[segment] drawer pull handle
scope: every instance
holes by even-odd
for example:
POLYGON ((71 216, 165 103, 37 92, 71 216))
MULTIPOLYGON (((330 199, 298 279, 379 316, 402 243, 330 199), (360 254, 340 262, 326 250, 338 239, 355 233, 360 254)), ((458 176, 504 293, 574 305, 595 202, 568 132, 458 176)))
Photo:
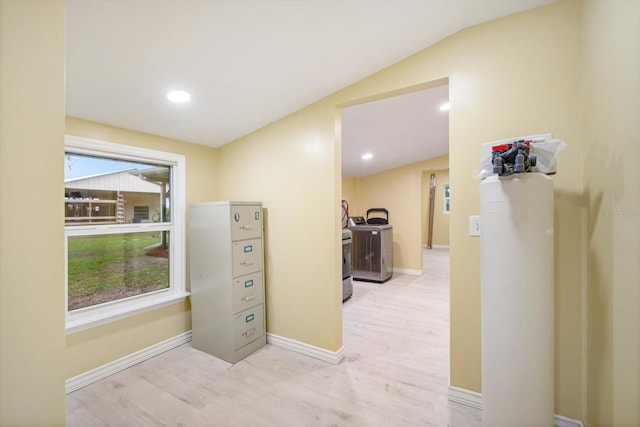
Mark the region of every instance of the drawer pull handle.
POLYGON ((253 228, 253 226, 249 225, 244 225, 240 227, 243 230, 252 230, 253 228))
POLYGON ((255 299, 255 295, 249 295, 251 296, 246 296, 242 298, 242 300, 247 302, 252 300, 255 299))
POLYGON ((256 330, 256 328, 252 328, 242 333, 242 336, 247 337, 249 337, 255 334, 256 330))
POLYGON ((256 262, 252 260, 247 260, 249 261, 242 261, 240 264, 244 266, 249 266, 254 264, 256 262))

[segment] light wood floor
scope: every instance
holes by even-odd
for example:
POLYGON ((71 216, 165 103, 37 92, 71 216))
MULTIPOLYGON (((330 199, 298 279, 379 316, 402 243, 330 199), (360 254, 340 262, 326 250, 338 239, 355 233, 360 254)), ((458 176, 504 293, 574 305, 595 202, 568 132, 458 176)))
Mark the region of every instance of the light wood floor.
POLYGON ((391 280, 383 284, 354 281, 354 296, 343 305, 345 360, 334 365, 269 345, 236 364, 232 365, 184 345, 67 395, 67 425, 71 427, 110 426, 383 426, 480 426, 479 412, 447 400, 449 360, 449 253, 445 248, 425 251, 425 274, 418 276, 395 274, 391 280))

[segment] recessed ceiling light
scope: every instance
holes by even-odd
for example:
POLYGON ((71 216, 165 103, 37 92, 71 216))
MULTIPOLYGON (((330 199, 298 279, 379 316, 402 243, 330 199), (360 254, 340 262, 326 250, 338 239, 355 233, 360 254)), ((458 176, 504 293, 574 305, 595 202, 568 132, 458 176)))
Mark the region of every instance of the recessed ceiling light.
POLYGON ((361 160, 369 160, 373 158, 373 154, 371 153, 366 153, 364 154, 363 154, 361 158, 363 159, 361 160))
POLYGON ((175 103, 184 103, 190 101, 191 97, 191 96, 188 92, 180 90, 173 90, 168 92, 166 96, 171 101, 175 103))
POLYGON ((439 107, 440 112, 441 111, 448 111, 450 108, 450 104, 451 103, 447 102, 443 104, 439 107))

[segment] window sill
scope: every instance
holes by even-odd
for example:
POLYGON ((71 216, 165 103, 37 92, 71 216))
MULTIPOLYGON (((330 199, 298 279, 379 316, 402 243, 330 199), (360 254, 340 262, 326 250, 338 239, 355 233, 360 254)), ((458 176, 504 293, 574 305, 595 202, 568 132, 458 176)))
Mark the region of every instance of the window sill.
POLYGON ((173 304, 184 299, 190 295, 189 291, 188 292, 174 293, 166 295, 159 295, 144 299, 139 300, 132 304, 123 304, 119 306, 114 306, 102 311, 98 310, 75 317, 71 315, 66 322, 66 334, 68 335, 112 322, 166 306, 173 304))

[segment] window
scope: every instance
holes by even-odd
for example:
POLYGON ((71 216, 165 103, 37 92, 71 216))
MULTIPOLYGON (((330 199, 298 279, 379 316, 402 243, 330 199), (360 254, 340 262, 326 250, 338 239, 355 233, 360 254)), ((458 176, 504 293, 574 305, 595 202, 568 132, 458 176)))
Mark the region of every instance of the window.
POLYGON ((69 136, 65 137, 65 183, 64 206, 65 211, 66 319, 68 333, 84 329, 144 311, 185 297, 184 204, 184 180, 185 158, 180 155, 69 136))
POLYGON ((448 184, 444 184, 444 214, 449 214, 450 210, 450 188, 448 184))
POLYGON ((133 215, 134 222, 137 220, 149 220, 149 206, 134 206, 134 211, 133 215))

